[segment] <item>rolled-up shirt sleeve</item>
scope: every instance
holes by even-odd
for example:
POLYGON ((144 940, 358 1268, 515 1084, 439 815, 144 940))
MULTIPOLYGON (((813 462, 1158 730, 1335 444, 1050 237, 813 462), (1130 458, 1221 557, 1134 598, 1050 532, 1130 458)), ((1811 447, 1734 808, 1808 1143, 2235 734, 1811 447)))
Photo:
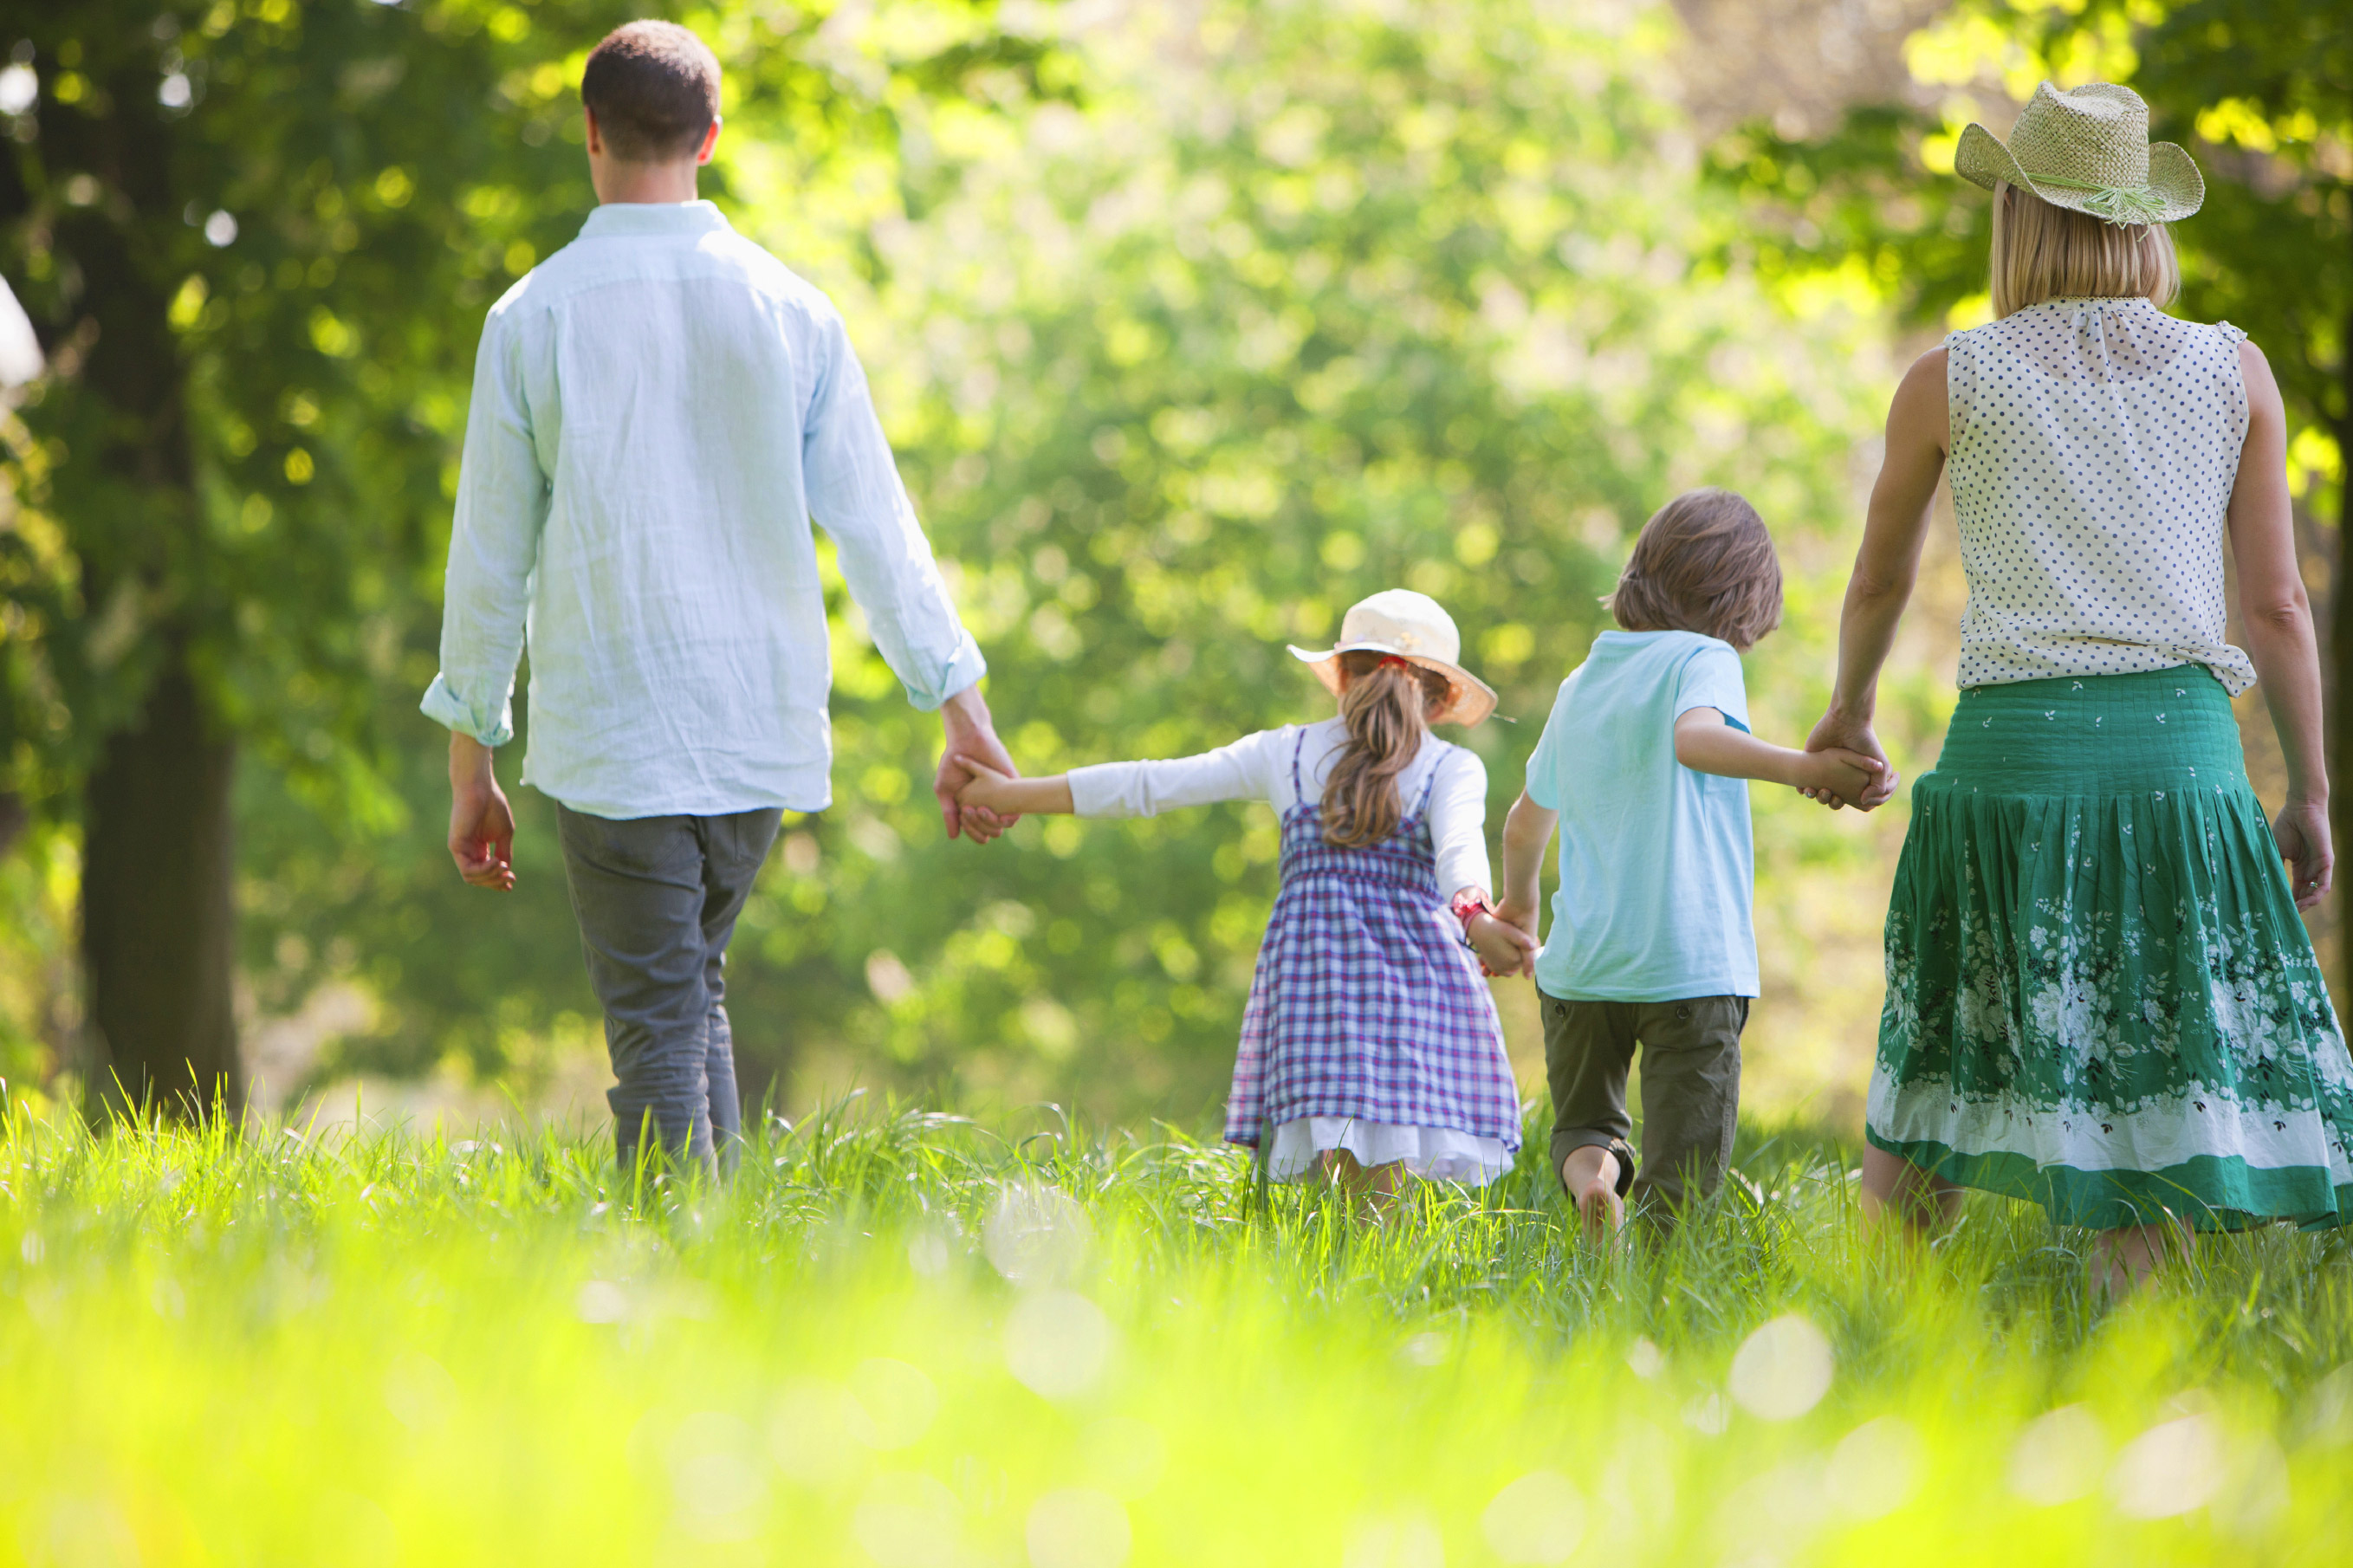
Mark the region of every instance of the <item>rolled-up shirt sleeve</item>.
POLYGON ((835 542, 838 559, 849 593, 865 616, 871 637, 915 708, 931 711, 979 680, 987 668, 977 646, 960 622, 902 480, 871 401, 866 376, 838 315, 824 321, 822 354, 805 426, 803 469, 812 514, 835 542))
POLYGON ((512 312, 494 309, 485 327, 478 355, 463 447, 446 578, 439 671, 423 698, 421 710, 438 723, 496 748, 512 738, 512 691, 524 638, 532 577, 550 502, 550 484, 539 463, 521 370, 517 324, 512 312))
POLYGON ((1482 761, 1474 753, 1459 747, 1451 749, 1437 764, 1438 773, 1431 797, 1430 827, 1436 857, 1439 890, 1448 898, 1467 887, 1493 890, 1488 847, 1484 836, 1487 779, 1482 761))
POLYGON ((1281 731, 1261 731, 1205 753, 1170 760, 1110 763, 1074 769, 1068 774, 1075 815, 1083 817, 1153 816, 1166 810, 1236 800, 1271 801, 1271 742, 1281 731))

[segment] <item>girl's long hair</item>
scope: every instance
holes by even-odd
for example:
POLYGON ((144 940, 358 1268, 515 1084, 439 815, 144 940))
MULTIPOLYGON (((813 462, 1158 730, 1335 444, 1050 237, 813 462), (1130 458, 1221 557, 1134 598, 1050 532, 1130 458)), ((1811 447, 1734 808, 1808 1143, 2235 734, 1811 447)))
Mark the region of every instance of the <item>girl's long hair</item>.
POLYGON ((1398 775, 1413 761, 1428 731, 1428 714, 1447 700, 1451 687, 1443 675, 1374 651, 1359 650, 1341 654, 1342 668, 1349 678, 1338 700, 1348 739, 1327 779, 1320 806, 1325 841, 1341 847, 1359 847, 1383 841, 1397 830, 1403 815, 1398 775))

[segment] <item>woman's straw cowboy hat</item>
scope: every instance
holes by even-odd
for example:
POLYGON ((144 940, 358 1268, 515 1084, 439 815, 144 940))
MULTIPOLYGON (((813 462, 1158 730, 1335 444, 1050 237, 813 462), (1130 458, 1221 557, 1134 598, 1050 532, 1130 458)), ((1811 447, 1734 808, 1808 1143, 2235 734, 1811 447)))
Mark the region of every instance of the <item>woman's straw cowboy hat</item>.
POLYGON ((1976 122, 1965 129, 1956 153, 1956 173, 1988 190, 2005 180, 2057 206, 2079 211, 2119 226, 2178 221, 2199 211, 2205 192, 2202 178, 2189 153, 2174 143, 2147 142, 2147 106, 2138 95, 2120 84, 2093 83, 2064 92, 2044 80, 2021 112, 2006 144, 1976 122))
POLYGON ((1495 691, 1458 664, 1461 640, 1454 622, 1436 601, 1416 591, 1393 589, 1377 593, 1350 607, 1344 617, 1339 644, 1319 653, 1292 646, 1289 652, 1311 666, 1324 685, 1336 695, 1340 692, 1340 655, 1355 651, 1374 651, 1396 657, 1445 677, 1451 686, 1448 700, 1430 721, 1476 725, 1492 713, 1498 700, 1495 691))

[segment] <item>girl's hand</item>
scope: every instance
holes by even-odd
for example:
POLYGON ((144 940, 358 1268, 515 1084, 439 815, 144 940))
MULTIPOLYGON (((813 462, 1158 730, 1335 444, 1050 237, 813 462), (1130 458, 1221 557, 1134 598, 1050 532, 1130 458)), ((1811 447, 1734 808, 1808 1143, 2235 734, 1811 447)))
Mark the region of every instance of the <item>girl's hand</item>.
POLYGON ((2315 907, 2329 891, 2333 882, 2333 855, 2327 805, 2289 799, 2272 825, 2275 841, 2289 867, 2292 894, 2299 910, 2315 907))
POLYGON ((1029 778, 1017 777, 984 758, 960 753, 952 760, 965 776, 956 788, 955 796, 959 811, 989 812, 1008 823, 1018 816, 1030 813, 1069 815, 1075 809, 1067 773, 1029 778))
POLYGON ((1480 914, 1470 922, 1465 933, 1482 963, 1493 976, 1505 977, 1532 973, 1537 943, 1534 934, 1489 914, 1480 914))
POLYGON ((1008 816, 1017 811, 1010 799, 1013 776, 971 755, 959 755, 955 759, 972 776, 956 790, 955 800, 962 809, 980 808, 1008 816))

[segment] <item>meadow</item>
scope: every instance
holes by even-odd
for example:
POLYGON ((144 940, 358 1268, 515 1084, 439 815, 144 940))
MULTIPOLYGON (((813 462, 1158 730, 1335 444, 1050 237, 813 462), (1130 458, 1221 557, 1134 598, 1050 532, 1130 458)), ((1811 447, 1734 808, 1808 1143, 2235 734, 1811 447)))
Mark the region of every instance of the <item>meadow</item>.
POLYGON ((2078 1244, 2031 1213, 1976 1198, 1958 1228, 1930 1248, 1865 1244, 1856 1230, 1851 1150, 1830 1139, 1745 1129, 1726 1193, 1672 1237, 1599 1252, 1578 1240, 1535 1152, 1482 1195, 1430 1186, 1376 1226, 1318 1190, 1259 1188, 1247 1160, 1162 1126, 1134 1132, 1072 1128, 1048 1109, 996 1127, 856 1099, 793 1128, 772 1119, 731 1182, 617 1188, 607 1145, 548 1129, 456 1140, 406 1131, 85 1131, 15 1113, 0 1152, 0 1562, 92 1568, 185 1564, 601 1563, 949 1564, 1295 1563, 1361 1568, 1604 1561, 1614 1564, 2294 1563, 2341 1556, 2353 1505, 2353 1272, 2341 1240, 2281 1232, 2210 1240, 2165 1284, 2114 1308, 2087 1295, 2078 1244))

